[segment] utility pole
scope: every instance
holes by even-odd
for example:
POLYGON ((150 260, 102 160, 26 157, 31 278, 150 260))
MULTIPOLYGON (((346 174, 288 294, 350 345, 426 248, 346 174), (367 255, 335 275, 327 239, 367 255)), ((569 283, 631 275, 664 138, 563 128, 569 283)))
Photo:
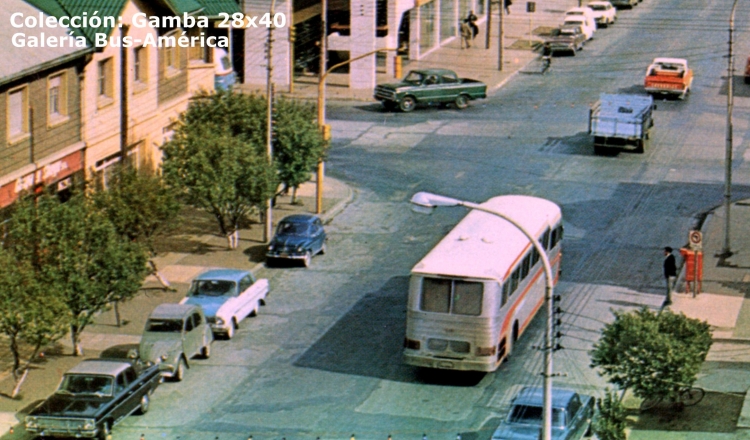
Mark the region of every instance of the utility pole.
POLYGON ((730 244, 730 219, 731 197, 731 188, 733 153, 733 130, 732 123, 733 101, 733 75, 734 71, 733 52, 734 26, 735 11, 738 4, 738 0, 734 0, 733 6, 731 12, 729 26, 728 59, 727 82, 728 86, 727 95, 727 111, 726 134, 725 169, 725 180, 724 203, 725 219, 724 244, 720 256, 725 258, 732 255, 730 244))
MULTIPOLYGON (((322 131, 326 141, 328 141, 328 131, 325 127, 325 79, 327 72, 327 0, 322 0, 321 23, 320 57, 319 80, 318 107, 318 123, 319 127, 322 131)), ((322 160, 317 164, 316 179, 316 214, 322 214, 322 197, 324 188, 323 183, 325 172, 325 165, 322 160)))
POLYGON ((490 48, 490 42, 491 38, 490 36, 491 32, 492 12, 492 0, 486 0, 486 25, 485 48, 488 49, 490 48))
POLYGON ((500 8, 499 15, 499 26, 498 49, 498 70, 503 72, 503 59, 504 27, 505 5, 505 0, 499 0, 499 7, 500 8))
MULTIPOLYGON (((267 51, 267 88, 266 92, 267 104, 267 158, 270 165, 272 162, 273 150, 272 146, 273 136, 273 94, 274 88, 272 75, 273 71, 272 56, 273 31, 274 26, 272 21, 268 28, 267 51)), ((270 241, 272 235, 273 223, 273 217, 272 213, 273 205, 273 197, 267 199, 264 225, 263 240, 266 243, 270 241)), ((270 11, 271 20, 273 20, 276 0, 272 0, 270 11)))

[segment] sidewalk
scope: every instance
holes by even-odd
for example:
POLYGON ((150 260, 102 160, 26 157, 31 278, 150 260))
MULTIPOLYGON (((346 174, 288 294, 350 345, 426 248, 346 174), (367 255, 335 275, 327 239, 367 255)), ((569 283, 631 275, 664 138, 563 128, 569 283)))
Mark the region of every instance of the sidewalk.
MULTIPOLYGON (((578 6, 578 0, 549 0, 542 5, 538 3, 536 13, 526 13, 524 1, 511 6, 511 14, 504 17, 504 31, 503 71, 498 70, 498 21, 498 11, 494 10, 489 41, 490 46, 486 49, 486 18, 478 22, 480 30, 470 49, 461 50, 459 38, 454 38, 441 47, 432 50, 420 60, 403 59, 402 76, 410 70, 425 68, 448 68, 456 71, 459 76, 479 80, 487 84, 489 92, 496 90, 525 68, 540 58, 540 53, 533 50, 550 30, 561 23, 565 10, 578 6)), ((341 100, 374 101, 373 90, 358 90, 350 89, 348 83, 348 74, 330 73, 326 80, 326 100, 341 100)), ((318 76, 295 76, 294 92, 290 94, 287 89, 277 86, 277 93, 294 98, 316 99, 318 95, 318 76)), ((386 70, 385 66, 378 66, 376 84, 394 82, 394 72, 386 70)), ((265 93, 265 86, 242 86, 245 90, 265 93)), ((390 52, 386 55, 392 57, 394 53, 390 52)))

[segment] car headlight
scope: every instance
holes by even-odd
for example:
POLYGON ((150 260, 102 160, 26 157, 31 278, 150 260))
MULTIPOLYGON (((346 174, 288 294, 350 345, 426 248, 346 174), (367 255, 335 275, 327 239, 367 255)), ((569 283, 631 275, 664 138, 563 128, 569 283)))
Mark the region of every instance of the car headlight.
POLYGON ((302 245, 301 245, 297 247, 297 252, 302 252, 304 249, 302 245))
POLYGON ((274 245, 272 244, 271 243, 268 247, 268 251, 273 251, 274 249, 274 245))
POLYGON ((225 323, 223 319, 219 317, 217 317, 216 320, 216 324, 220 326, 224 325, 225 323))
POLYGON ((27 416, 25 420, 26 429, 27 428, 37 428, 38 426, 38 421, 37 417, 33 416, 27 416))
POLYGON ((159 361, 162 362, 167 361, 168 357, 168 355, 166 354, 164 354, 160 356, 159 361))
POLYGON ((83 430, 94 430, 96 427, 95 420, 93 419, 84 419, 81 428, 83 430))

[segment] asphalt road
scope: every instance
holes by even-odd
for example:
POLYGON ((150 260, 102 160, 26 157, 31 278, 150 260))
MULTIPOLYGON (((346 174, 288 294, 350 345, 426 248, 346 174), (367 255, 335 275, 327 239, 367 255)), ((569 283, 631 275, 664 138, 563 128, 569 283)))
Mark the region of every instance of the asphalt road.
MULTIPOLYGON (((338 103, 328 108, 334 139, 326 171, 357 189, 357 199, 327 227, 330 237, 327 255, 314 258, 311 269, 268 269, 259 274, 270 278, 273 292, 259 317, 247 322, 233 341, 216 341, 211 360, 196 362, 183 383, 162 385, 147 416, 129 418, 115 429, 115 438, 145 438, 222 439, 338 438, 397 439, 441 438, 486 439, 505 412, 510 397, 519 386, 541 383, 542 353, 534 348, 541 342, 544 322, 537 318, 520 342, 511 360, 493 374, 422 373, 400 362, 409 269, 466 213, 460 209, 444 209, 427 218, 411 212, 407 202, 415 191, 426 190, 478 202, 499 194, 525 194, 545 197, 562 205, 566 227, 562 277, 556 292, 563 295, 563 350, 555 353, 557 383, 599 394, 605 382, 588 368, 588 352, 602 325, 611 318, 610 308, 656 307, 662 302, 661 247, 684 245, 689 228, 701 221, 703 213, 722 202, 726 116, 726 53, 728 5, 718 1, 647 0, 632 11, 621 11, 619 23, 601 31, 576 57, 555 57, 550 75, 517 77, 488 99, 465 110, 423 108, 408 114, 385 112, 375 103, 338 103), (639 93, 645 66, 656 56, 688 57, 696 74, 692 94, 686 101, 659 101, 653 138, 645 153, 595 156, 587 131, 588 109, 601 92, 639 93)), ((746 162, 750 88, 737 77, 734 116, 734 198, 750 197, 750 168, 746 162)), ((745 25, 740 25, 736 53, 749 53, 745 25)), ((747 23, 750 10, 738 10, 737 23, 747 23)))

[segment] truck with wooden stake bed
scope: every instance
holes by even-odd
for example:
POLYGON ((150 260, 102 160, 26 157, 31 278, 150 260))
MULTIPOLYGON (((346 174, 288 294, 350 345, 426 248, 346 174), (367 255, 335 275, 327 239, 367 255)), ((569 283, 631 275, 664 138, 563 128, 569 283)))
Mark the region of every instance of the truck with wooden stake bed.
POLYGON ((618 150, 627 150, 639 153, 644 153, 646 140, 650 139, 650 132, 654 125, 653 112, 656 108, 652 96, 647 96, 624 94, 601 94, 599 99, 589 111, 589 122, 588 133, 593 136, 594 150, 595 154, 601 154, 607 151, 618 150))

